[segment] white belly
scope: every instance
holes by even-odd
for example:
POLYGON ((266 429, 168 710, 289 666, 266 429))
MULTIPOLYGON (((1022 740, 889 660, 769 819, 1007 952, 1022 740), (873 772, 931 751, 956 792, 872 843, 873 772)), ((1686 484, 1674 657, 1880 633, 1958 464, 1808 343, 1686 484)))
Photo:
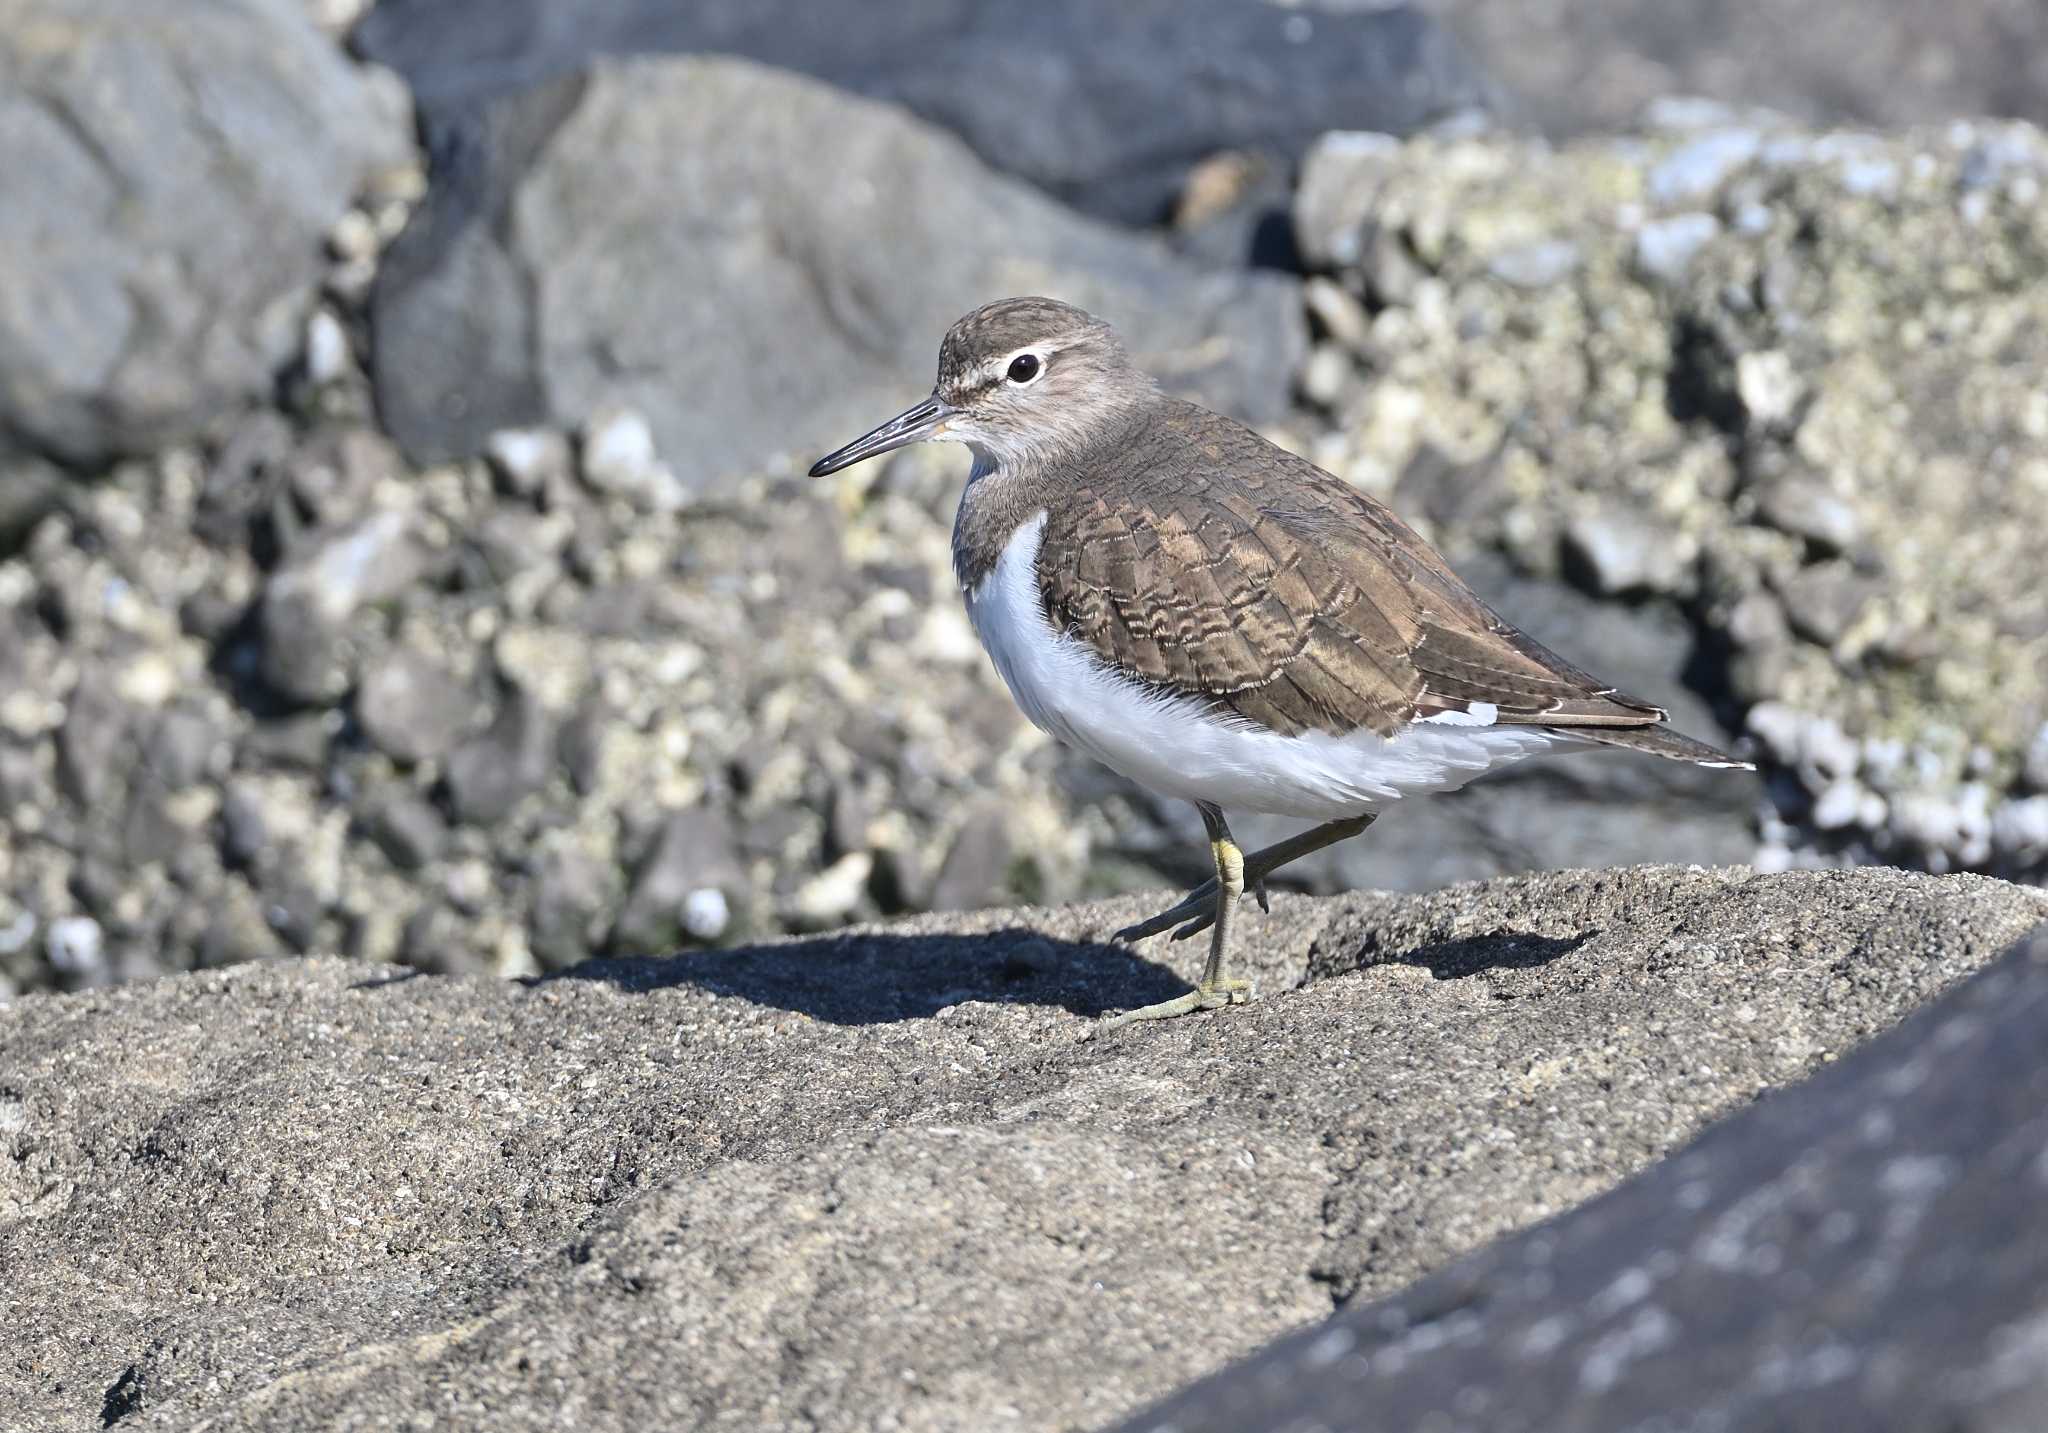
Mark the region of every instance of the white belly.
POLYGON ((1158 694, 1116 671, 1083 643, 1054 629, 1044 612, 1036 580, 1036 561, 1046 517, 1042 512, 1009 539, 994 571, 966 596, 969 619, 1024 714, 1039 728, 1156 792, 1225 808, 1323 820, 1362 814, 1403 796, 1452 790, 1499 766, 1574 742, 1544 729, 1476 723, 1472 718, 1422 722, 1390 739, 1369 732, 1284 736, 1215 712, 1197 698, 1158 694))

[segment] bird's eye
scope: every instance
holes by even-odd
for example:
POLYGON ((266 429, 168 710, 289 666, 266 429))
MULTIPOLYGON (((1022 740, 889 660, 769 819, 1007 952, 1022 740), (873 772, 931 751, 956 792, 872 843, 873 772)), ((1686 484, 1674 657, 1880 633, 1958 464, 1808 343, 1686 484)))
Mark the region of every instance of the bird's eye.
POLYGON ((1030 383, 1041 373, 1041 360, 1034 354, 1026 353, 1016 357, 1008 367, 1007 376, 1011 382, 1020 385, 1030 383))

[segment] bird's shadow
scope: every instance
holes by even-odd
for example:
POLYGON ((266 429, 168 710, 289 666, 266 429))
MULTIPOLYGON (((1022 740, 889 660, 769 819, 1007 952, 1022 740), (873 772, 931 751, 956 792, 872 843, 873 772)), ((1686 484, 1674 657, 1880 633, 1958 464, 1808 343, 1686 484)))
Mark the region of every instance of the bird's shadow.
POLYGON ((535 980, 536 984, 562 980, 597 980, 634 993, 685 986, 799 1013, 824 1022, 843 1025, 871 1025, 926 1018, 949 1006, 971 1001, 1056 1006, 1086 1017, 1166 999, 1190 987, 1169 968, 1113 943, 1063 941, 1020 927, 984 933, 913 935, 855 932, 745 948, 692 951, 665 957, 599 958, 535 980))
POLYGON ((1307 978, 1311 981, 1326 979, 1373 965, 1392 964, 1419 966, 1441 981, 1457 980, 1497 970, 1519 970, 1543 967, 1575 951, 1599 933, 1593 929, 1567 937, 1553 937, 1513 930, 1503 930, 1405 948, 1383 948, 1377 939, 1369 936, 1362 944, 1333 952, 1313 952, 1307 978))
MULTIPOLYGON (((1060 940, 1014 926, 994 932, 958 935, 855 932, 745 948, 693 951, 666 957, 600 958, 527 982, 535 986, 563 980, 601 981, 629 993, 688 987, 798 1013, 833 1025, 876 1025, 929 1017, 950 1006, 970 1002, 1051 1005, 1088 1018, 1170 998, 1191 988, 1183 975, 1120 944, 1060 940)), ((1419 964, 1446 981, 1490 969, 1541 966, 1578 947, 1587 936, 1565 940, 1503 931, 1384 955, 1367 946, 1331 962, 1312 957, 1305 978, 1314 981, 1383 961, 1419 964)))

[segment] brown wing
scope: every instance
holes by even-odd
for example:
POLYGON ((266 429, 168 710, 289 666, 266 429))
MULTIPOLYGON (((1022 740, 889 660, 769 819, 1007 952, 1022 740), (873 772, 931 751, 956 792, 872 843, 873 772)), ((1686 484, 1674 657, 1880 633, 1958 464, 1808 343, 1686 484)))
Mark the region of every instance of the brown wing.
POLYGON ((1037 573, 1050 620, 1130 675, 1193 696, 1284 733, 1370 729, 1386 736, 1416 718, 1490 703, 1499 722, 1601 728, 1645 727, 1664 720, 1665 712, 1606 687, 1512 627, 1474 595, 1420 538, 1383 505, 1225 418, 1176 403, 1159 442, 1146 444, 1142 468, 1109 482, 1085 482, 1049 513, 1037 573))

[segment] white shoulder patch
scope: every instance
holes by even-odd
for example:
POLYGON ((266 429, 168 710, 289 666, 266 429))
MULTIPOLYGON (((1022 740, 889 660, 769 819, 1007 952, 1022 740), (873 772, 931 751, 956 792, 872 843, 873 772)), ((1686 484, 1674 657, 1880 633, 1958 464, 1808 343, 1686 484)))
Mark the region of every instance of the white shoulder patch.
POLYGON ((1449 710, 1419 719, 1417 724, 1428 724, 1464 727, 1489 727, 1497 723, 1498 707, 1492 703, 1474 702, 1464 711, 1449 710))

